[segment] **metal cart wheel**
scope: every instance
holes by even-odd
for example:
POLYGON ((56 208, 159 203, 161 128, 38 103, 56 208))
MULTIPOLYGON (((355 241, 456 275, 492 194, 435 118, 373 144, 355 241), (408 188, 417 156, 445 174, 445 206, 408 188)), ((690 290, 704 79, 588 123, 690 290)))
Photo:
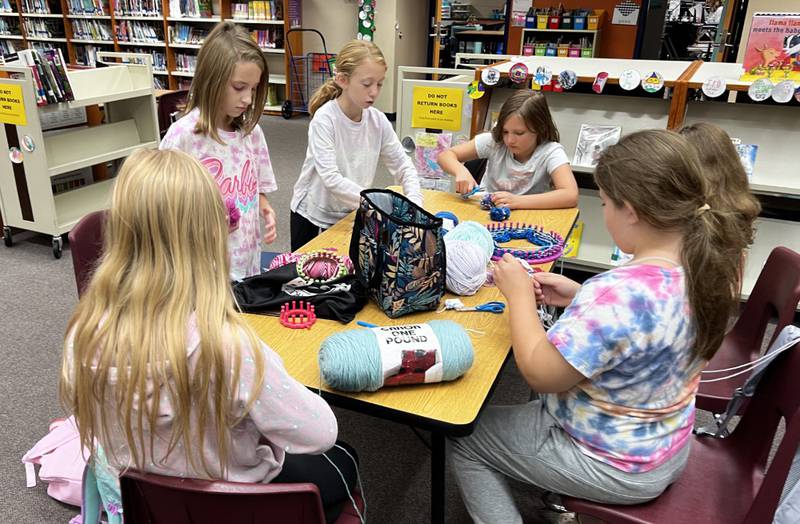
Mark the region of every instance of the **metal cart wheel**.
POLYGON ((63 241, 60 236, 54 236, 52 240, 52 245, 53 255, 55 259, 60 259, 62 255, 63 241))
POLYGON ((11 247, 13 244, 11 229, 9 226, 4 226, 3 231, 3 235, 4 243, 6 247, 11 247))
POLYGON ((288 119, 292 118, 293 114, 293 105, 291 100, 287 100, 283 102, 281 109, 281 114, 284 119, 288 119))

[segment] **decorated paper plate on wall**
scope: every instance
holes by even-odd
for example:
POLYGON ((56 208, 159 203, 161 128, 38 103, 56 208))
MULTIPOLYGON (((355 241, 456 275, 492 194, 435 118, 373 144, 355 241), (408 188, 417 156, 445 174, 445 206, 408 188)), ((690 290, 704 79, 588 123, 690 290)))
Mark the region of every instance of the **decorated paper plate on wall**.
POLYGON ((499 82, 501 74, 496 68, 490 67, 489 68, 483 69, 481 73, 481 78, 483 83, 488 86, 494 86, 499 82))
POLYGON ((771 81, 765 78, 760 78, 753 82, 748 89, 748 94, 751 99, 759 102, 768 99, 771 95, 774 87, 771 81))
POLYGON ((622 72, 619 77, 618 81, 619 85, 623 90, 630 91, 634 90, 640 86, 641 82, 641 76, 639 72, 633 69, 629 69, 622 72))
POLYGON ((661 90, 664 86, 664 81, 662 75, 656 71, 652 71, 643 78, 641 83, 642 87, 646 92, 651 93, 655 93, 661 90))
POLYGON ((794 82, 790 80, 784 80, 775 85, 771 94, 773 101, 780 103, 787 103, 792 99, 795 93, 795 89, 794 82))
POLYGON ((476 80, 471 82, 468 86, 467 91, 468 96, 472 99, 478 99, 482 97, 485 93, 485 89, 482 83, 476 80))
POLYGON ((520 62, 512 65, 509 71, 509 78, 515 83, 524 83, 527 79, 528 73, 528 69, 526 65, 520 62))
POLYGON ((572 89, 577 83, 577 75, 574 71, 570 70, 564 70, 559 74, 558 78, 558 82, 561 87, 566 90, 572 89))
POLYGON ((718 76, 712 76, 704 81, 701 89, 704 94, 705 95, 710 98, 715 98, 723 94, 727 88, 727 84, 725 80, 718 76))
POLYGON ((533 83, 539 86, 544 86, 549 85, 552 79, 553 74, 551 69, 547 66, 538 66, 535 70, 533 76, 533 83))

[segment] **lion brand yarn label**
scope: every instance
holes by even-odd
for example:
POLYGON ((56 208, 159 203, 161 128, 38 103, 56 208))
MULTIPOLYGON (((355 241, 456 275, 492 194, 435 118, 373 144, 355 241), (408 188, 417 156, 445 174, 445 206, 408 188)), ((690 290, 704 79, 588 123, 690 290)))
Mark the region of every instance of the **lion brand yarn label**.
POLYGON ((376 337, 381 355, 384 385, 399 385, 440 382, 442 380, 443 368, 441 356, 440 344, 432 328, 426 324, 390 326, 371 328, 376 337))

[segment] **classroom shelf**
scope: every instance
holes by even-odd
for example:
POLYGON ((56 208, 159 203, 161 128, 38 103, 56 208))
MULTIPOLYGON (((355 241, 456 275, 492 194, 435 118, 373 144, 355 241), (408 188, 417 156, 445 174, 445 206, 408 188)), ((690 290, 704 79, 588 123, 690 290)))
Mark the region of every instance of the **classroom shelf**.
POLYGON ((69 19, 77 19, 100 20, 111 20, 111 15, 101 15, 79 14, 70 14, 66 16, 69 19))
POLYGON ((22 16, 28 18, 56 18, 60 19, 63 18, 63 14, 58 13, 54 14, 36 13, 22 13, 22 16))
POLYGON ((553 33, 588 33, 595 34, 599 32, 599 30, 594 30, 570 29, 546 29, 528 28, 524 28, 522 32, 530 32, 553 33))
POLYGON ((158 141, 144 141, 140 139, 135 119, 130 119, 123 121, 83 128, 69 133, 60 133, 44 136, 45 146, 48 151, 48 172, 51 177, 82 168, 125 157, 138 148, 157 147, 158 141), (75 145, 81 143, 81 148, 75 145))
POLYGON ((268 82, 271 84, 286 84, 286 76, 282 74, 276 74, 270 73, 268 82))
POLYGON ((19 15, 19 13, 13 12, 0 12, 0 17, 18 17, 19 15))
POLYGON ((265 53, 274 54, 285 54, 285 49, 281 48, 261 48, 261 51, 265 53))
POLYGON ((159 15, 160 16, 143 16, 121 15, 115 15, 115 20, 140 21, 163 21, 163 17, 159 15))
POLYGON ((168 17, 167 20, 174 22, 183 22, 206 23, 217 23, 221 21, 221 18, 217 16, 213 17, 168 17))
POLYGON ((173 76, 184 77, 188 77, 190 78, 194 76, 194 72, 184 71, 172 71, 171 74, 173 76))
POLYGON ((24 37, 21 35, 16 35, 2 34, 1 36, 0 34, 0 39, 13 40, 24 40, 24 37))
POLYGON ((46 37, 42 37, 28 36, 25 40, 32 41, 53 42, 57 42, 66 43, 68 39, 64 38, 46 37))
MULTIPOLYGON (((52 235, 53 255, 58 259, 61 255, 63 242, 61 235, 69 231, 85 213, 106 208, 113 183, 114 167, 109 163, 121 160, 140 148, 157 148, 160 140, 151 65, 109 63, 108 67, 68 70, 66 74, 75 97, 75 101, 37 106, 36 84, 31 69, 16 61, 0 65, 0 70, 8 76, 0 79, 6 87, 16 87, 21 89, 25 118, 0 130, 0 147, 10 148, 20 136, 36 146, 23 153, 21 164, 13 164, 7 156, 0 160, 0 201, 6 226, 52 235), (86 186, 53 195, 54 177, 64 174, 92 172, 86 186), (88 106, 103 106, 103 122, 89 116, 88 106)), ((136 56, 98 51, 98 61, 113 58, 129 59, 136 56)))
POLYGON ((165 42, 148 42, 126 41, 119 41, 118 39, 117 43, 121 46, 132 46, 137 47, 135 46, 150 47, 166 47, 165 42))
POLYGON ((69 42, 81 44, 105 45, 114 45, 114 40, 103 40, 81 39, 73 39, 69 42))
POLYGON ((199 49, 203 46, 201 44, 179 43, 169 43, 169 47, 177 49, 199 49))
POLYGON ((231 21, 238 24, 253 25, 278 25, 283 26, 285 21, 281 20, 261 20, 239 19, 231 19, 231 21))

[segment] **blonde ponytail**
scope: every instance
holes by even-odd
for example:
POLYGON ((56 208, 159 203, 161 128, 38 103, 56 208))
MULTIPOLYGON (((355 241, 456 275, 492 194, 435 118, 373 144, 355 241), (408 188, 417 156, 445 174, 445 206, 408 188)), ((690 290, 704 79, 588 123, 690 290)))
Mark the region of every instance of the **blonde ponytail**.
POLYGON ((323 105, 329 101, 338 98, 342 92, 342 88, 337 84, 333 78, 331 78, 324 83, 313 95, 309 103, 309 112, 311 116, 323 105))
MULTIPOLYGON (((336 58, 335 69, 335 75, 350 78, 358 66, 369 60, 387 67, 386 60, 380 49, 372 41, 358 40, 352 40, 343 46, 336 58)), ((342 89, 332 77, 322 85, 314 94, 309 102, 309 113, 313 116, 318 109, 328 101, 338 98, 342 93, 342 89)))

